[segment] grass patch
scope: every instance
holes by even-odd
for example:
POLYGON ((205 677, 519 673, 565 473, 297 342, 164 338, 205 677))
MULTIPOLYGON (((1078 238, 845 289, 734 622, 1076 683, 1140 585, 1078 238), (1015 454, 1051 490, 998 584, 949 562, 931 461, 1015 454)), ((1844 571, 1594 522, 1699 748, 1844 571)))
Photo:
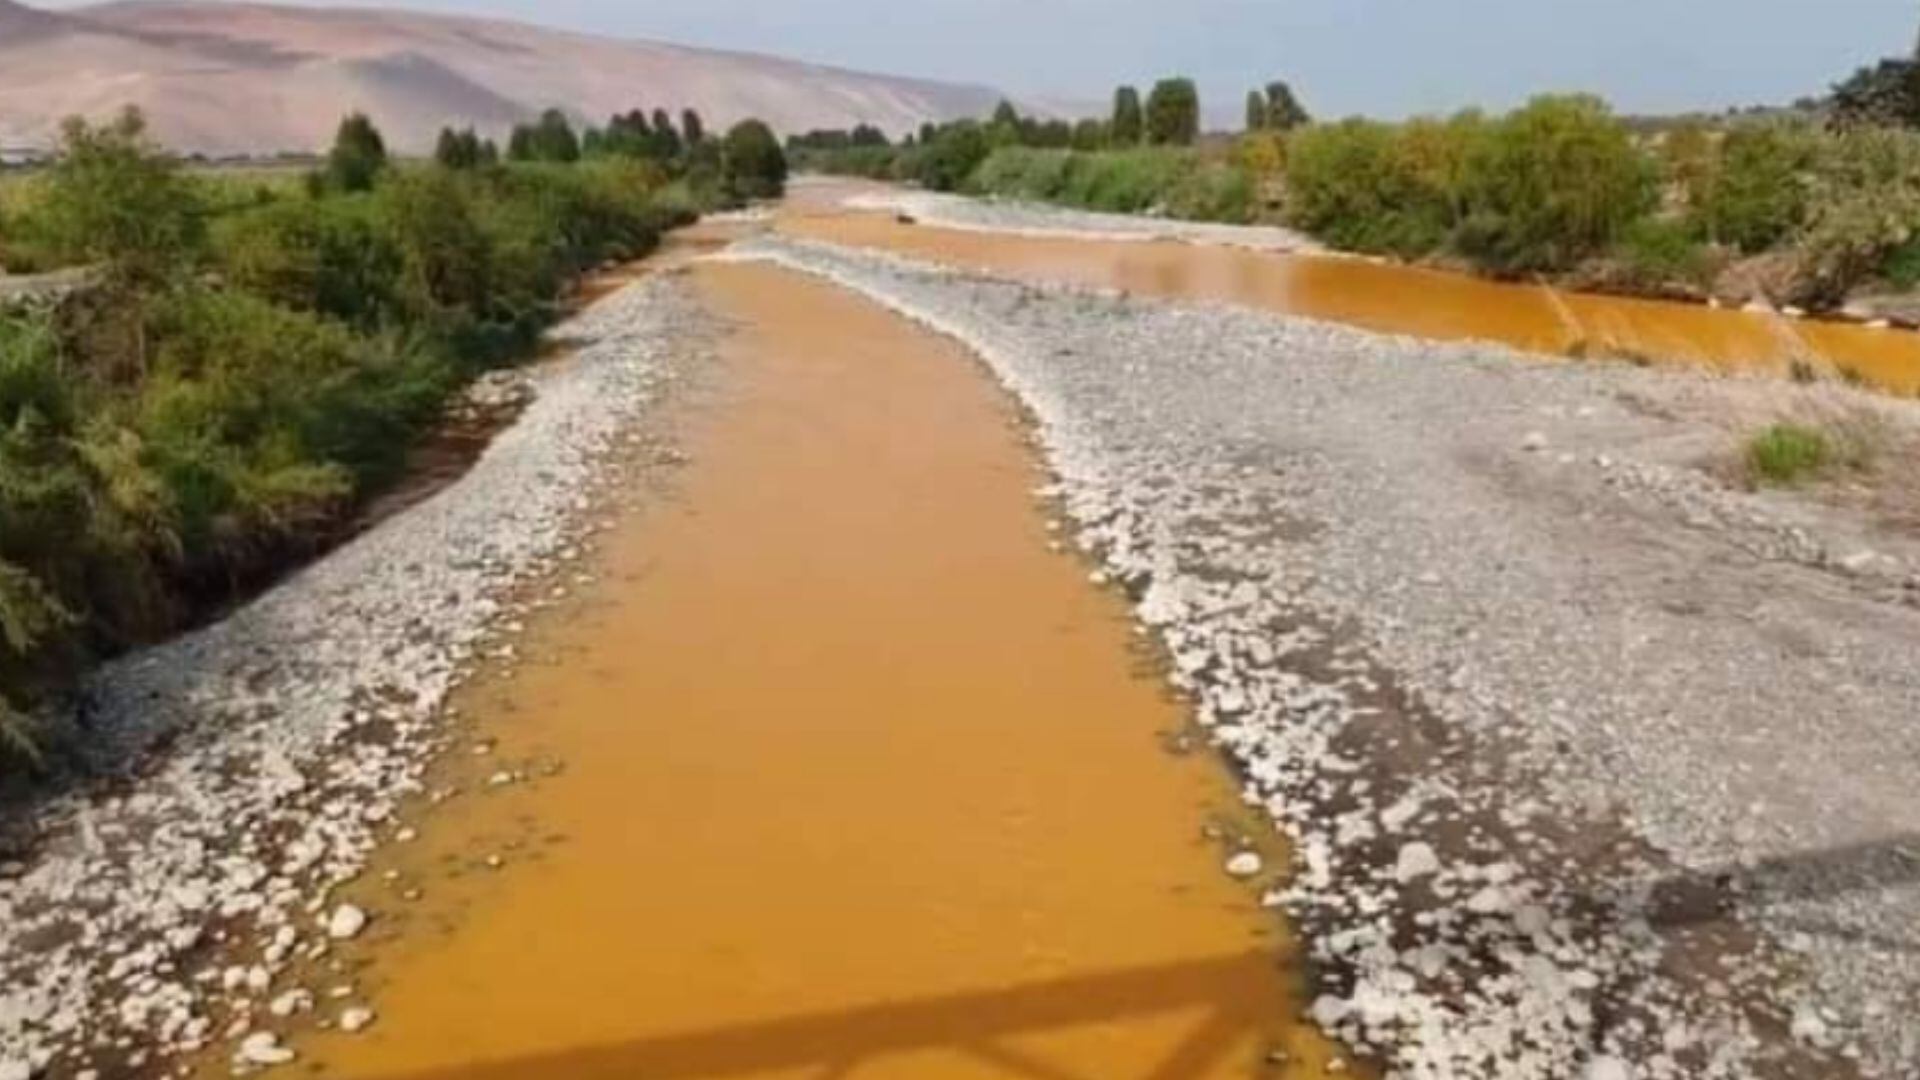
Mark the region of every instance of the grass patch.
POLYGON ((1746 460, 1751 477, 1761 484, 1780 486, 1798 483, 1828 467, 1837 458, 1834 443, 1821 429, 1783 421, 1770 426, 1753 437, 1747 445, 1746 460))

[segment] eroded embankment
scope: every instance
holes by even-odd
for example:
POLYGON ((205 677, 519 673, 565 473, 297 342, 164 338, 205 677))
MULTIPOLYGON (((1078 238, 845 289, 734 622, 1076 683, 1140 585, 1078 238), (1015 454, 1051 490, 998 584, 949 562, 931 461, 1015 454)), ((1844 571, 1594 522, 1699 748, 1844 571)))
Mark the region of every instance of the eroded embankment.
POLYGON ((1281 965, 1292 949, 1252 886, 1220 873, 1229 856, 1263 847, 1266 824, 1244 819, 1216 761, 1177 750, 1185 717, 1133 646, 1123 604, 1053 541, 1017 416, 964 351, 841 289, 773 267, 715 265, 696 274, 703 299, 735 327, 720 347, 714 390, 679 424, 686 469, 603 540, 590 593, 533 623, 515 675, 483 682, 459 702, 484 755, 458 754, 443 781, 469 790, 357 891, 393 937, 373 944, 362 983, 380 1004, 380 1023, 363 1035, 302 1042, 332 1074, 359 1077, 671 1077, 812 1075, 822 1070, 921 1078, 1139 1075, 1217 1077, 1320 1076, 1331 1048, 1296 1022, 1302 1007, 1281 965))
POLYGON ((901 207, 913 223, 875 212, 850 212, 841 200, 856 187, 827 183, 782 215, 781 228, 793 236, 878 249, 1028 280, 1065 281, 1168 299, 1227 303, 1438 340, 1496 342, 1529 351, 1656 364, 1698 365, 1730 370, 1867 382, 1905 396, 1920 394, 1920 333, 1687 304, 1572 292, 1359 258, 1316 254, 1316 244, 1283 230, 1202 225, 882 189, 849 200, 855 208, 901 207))
POLYGON ((1920 893, 1906 846, 1920 831, 1920 803, 1909 782, 1920 759, 1916 544, 1863 516, 1725 488, 1701 467, 1730 441, 1722 418, 1783 407, 1781 396, 1840 393, 1908 436, 1920 428, 1912 407, 1845 391, 1586 364, 1537 365, 1494 348, 1427 345, 1313 322, 1010 284, 820 245, 766 239, 747 252, 832 278, 968 342, 1035 413, 1081 539, 1139 599, 1138 614, 1162 633, 1213 737, 1244 764, 1249 792, 1300 839, 1300 880, 1283 893, 1335 980, 1313 1015, 1417 1077, 1810 1077, 1913 1072, 1920 893))
POLYGON ((459 483, 373 529, 214 626, 115 662, 88 680, 83 720, 102 760, 153 763, 119 784, 102 782, 41 807, 22 854, 0 866, 0 1075, 141 1074, 171 1068, 168 1059, 263 1019, 284 970, 328 951, 332 889, 355 874, 405 796, 419 790, 424 760, 437 742, 437 708, 515 601, 515 590, 573 554, 591 491, 637 416, 675 375, 669 359, 690 354, 701 324, 677 284, 664 278, 630 288, 559 328, 578 348, 533 376, 538 398, 459 483))

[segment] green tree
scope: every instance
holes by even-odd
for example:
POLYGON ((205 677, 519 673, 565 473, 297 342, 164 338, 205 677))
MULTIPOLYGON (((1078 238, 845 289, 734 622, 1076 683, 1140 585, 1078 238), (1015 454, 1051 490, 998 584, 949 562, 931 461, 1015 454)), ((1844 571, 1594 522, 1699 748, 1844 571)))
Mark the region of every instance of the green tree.
POLYGON ((698 113, 692 108, 686 108, 682 110, 681 134, 687 146, 692 147, 701 144, 705 138, 704 122, 698 113))
POLYGON ((1701 232, 1711 241, 1728 244, 1748 253, 1762 252, 1797 232, 1807 220, 1813 169, 1819 156, 1819 144, 1814 133, 1794 124, 1745 124, 1727 133, 1719 148, 1718 158, 1700 187, 1700 197, 1691 208, 1701 232))
POLYGON ((1656 169, 1635 144, 1631 134, 1601 99, 1583 95, 1539 97, 1497 122, 1466 162, 1464 181, 1467 218, 1456 239, 1461 252, 1505 273, 1564 270, 1609 248, 1631 224, 1652 210, 1658 198, 1656 169))
POLYGON ((1149 94, 1145 114, 1147 142, 1157 145, 1192 145, 1199 133, 1200 104, 1196 85, 1188 78, 1170 78, 1159 81, 1149 94))
POLYGON ((388 164, 387 148, 380 132, 363 112, 353 112, 343 119, 339 126, 324 168, 325 182, 336 190, 350 192, 371 190, 378 177, 388 164))
POLYGON ((1289 131, 1309 123, 1311 118, 1299 101, 1288 83, 1278 79, 1266 85, 1266 110, 1265 127, 1272 130, 1289 131))
POLYGON ((468 170, 480 167, 484 162, 484 144, 472 128, 458 130, 443 128, 437 140, 434 155, 435 161, 444 167, 457 170, 468 170))
POLYGON ((1268 122, 1268 111, 1267 100, 1261 91, 1248 91, 1245 114, 1245 129, 1250 132, 1266 129, 1268 122))
POLYGON ((1074 149, 1082 151, 1093 151, 1104 149, 1109 142, 1108 124, 1098 119, 1087 118, 1081 120, 1074 125, 1071 144, 1074 149))
POLYGON ((577 161, 581 155, 580 141, 564 113, 558 109, 550 108, 533 125, 518 125, 514 128, 509 145, 509 155, 513 160, 569 163, 577 161))
POLYGON ((1110 141, 1117 146, 1129 146, 1138 144, 1144 135, 1144 121, 1140 97, 1137 89, 1131 86, 1121 86, 1116 91, 1110 129, 1110 141))
POLYGON ((195 189, 170 157, 149 139, 141 112, 130 108, 106 124, 94 126, 76 117, 64 123, 58 156, 50 172, 38 214, 51 243, 72 261, 99 264, 106 269, 113 284, 139 291, 161 288, 175 279, 180 269, 198 259, 204 242, 203 209, 195 189))
POLYGON ((785 155, 777 139, 765 123, 756 119, 748 119, 734 125, 724 138, 722 162, 723 182, 736 197, 749 199, 777 197, 783 193, 788 170, 785 155))
POLYGON ((658 156, 664 160, 671 160, 680 157, 683 148, 681 137, 674 127, 671 117, 664 108, 656 108, 652 114, 652 128, 658 149, 658 156))

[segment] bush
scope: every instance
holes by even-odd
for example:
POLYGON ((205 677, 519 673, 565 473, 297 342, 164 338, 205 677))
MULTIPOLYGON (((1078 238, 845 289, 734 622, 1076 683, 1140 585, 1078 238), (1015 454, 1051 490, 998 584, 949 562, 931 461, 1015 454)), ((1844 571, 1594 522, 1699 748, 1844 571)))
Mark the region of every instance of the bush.
POLYGON ((1856 128, 1830 138, 1813 171, 1807 224, 1800 245, 1805 269, 1802 302, 1815 305, 1833 304, 1844 298, 1847 291, 1878 272, 1892 254, 1914 240, 1920 221, 1920 134, 1890 129, 1856 128))
POLYGON ((736 124, 724 137, 722 152, 724 185, 735 197, 743 199, 775 199, 783 193, 788 173, 788 164, 781 146, 767 125, 757 120, 747 120, 736 124))
POLYGON ((1295 225, 1343 249, 1421 257, 1445 245, 1458 223, 1462 161, 1473 149, 1474 132, 1469 131, 1470 121, 1463 119, 1444 127, 1434 124, 1397 126, 1361 120, 1305 128, 1293 136, 1287 147, 1288 217, 1295 225))
POLYGON ((1628 226, 1616 250, 1630 282, 1639 286, 1656 288, 1673 283, 1703 285, 1710 276, 1713 264, 1708 251, 1688 223, 1647 217, 1628 226))
POLYGON ((1810 173, 1820 151, 1818 134, 1798 124, 1743 125, 1728 133, 1693 184, 1689 197, 1691 215, 1699 231, 1712 242, 1726 244, 1748 254, 1768 250, 1798 232, 1807 220, 1810 173))
POLYGON ((1635 145, 1629 132, 1598 99, 1584 96, 1541 97, 1492 124, 1465 159, 1461 190, 1467 215, 1455 235, 1455 248, 1485 267, 1507 273, 1565 270, 1610 248, 1629 225, 1650 211, 1657 201, 1656 176, 1651 162, 1635 145))
POLYGON ((1779 423, 1769 427, 1749 441, 1746 452, 1746 461, 1751 474, 1757 482, 1781 485, 1795 483, 1827 466, 1832 458, 1832 448, 1826 436, 1818 429, 1790 423, 1779 423))

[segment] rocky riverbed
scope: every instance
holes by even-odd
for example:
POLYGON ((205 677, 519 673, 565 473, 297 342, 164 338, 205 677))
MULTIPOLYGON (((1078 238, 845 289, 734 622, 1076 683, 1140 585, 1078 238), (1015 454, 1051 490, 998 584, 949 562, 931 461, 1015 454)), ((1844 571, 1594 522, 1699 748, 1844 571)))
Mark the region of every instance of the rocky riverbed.
POLYGON ((852 196, 842 200, 847 209, 886 212, 924 223, 952 229, 1018 235, 1126 241, 1166 240, 1193 243, 1211 243, 1276 252, 1317 252, 1325 250, 1318 242, 1294 230, 1272 226, 1240 226, 1155 217, 1094 212, 1009 200, 986 200, 936 192, 901 189, 852 196))
POLYGON ((0 1077, 172 1074, 176 1057, 222 1041, 241 1070, 292 1059, 275 1030, 291 1013, 321 1010, 323 1022, 351 1031, 372 1023, 375 1013, 351 986, 324 998, 287 980, 381 916, 334 900, 378 843, 411 832, 402 808, 447 794, 424 791, 426 760, 443 739, 438 722, 445 697, 475 662, 505 663, 513 651, 502 624, 571 587, 557 571, 582 553, 600 486, 638 459, 648 406, 671 390, 701 354, 705 322, 676 278, 659 274, 610 297, 556 331, 573 349, 532 373, 534 400, 458 483, 357 538, 215 626, 113 663, 89 681, 82 716, 105 778, 16 812, 0 862, 0 1077))
POLYGON ((1910 454, 1920 408, 1845 389, 1539 359, 1484 345, 1442 346, 1299 319, 998 281, 842 247, 764 238, 736 251, 831 278, 971 345, 1030 410, 1080 542, 1158 635, 1207 735, 1239 764, 1247 792, 1296 842, 1297 866, 1270 894, 1302 923, 1326 988, 1311 1011, 1326 1027, 1407 1077, 1641 1078, 1911 1076, 1920 1068, 1920 789, 1911 782, 1920 764, 1920 544, 1870 511, 1804 493, 1753 493, 1722 477, 1752 425, 1812 408, 1861 417, 1910 454))

